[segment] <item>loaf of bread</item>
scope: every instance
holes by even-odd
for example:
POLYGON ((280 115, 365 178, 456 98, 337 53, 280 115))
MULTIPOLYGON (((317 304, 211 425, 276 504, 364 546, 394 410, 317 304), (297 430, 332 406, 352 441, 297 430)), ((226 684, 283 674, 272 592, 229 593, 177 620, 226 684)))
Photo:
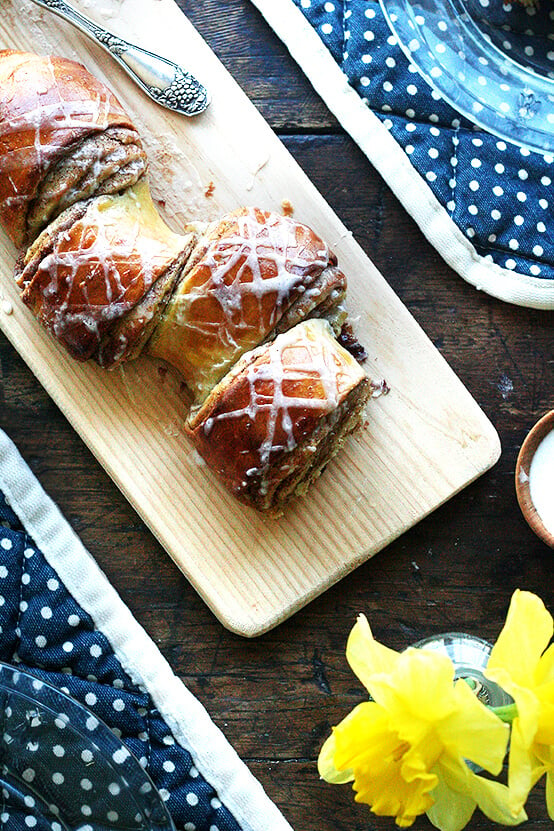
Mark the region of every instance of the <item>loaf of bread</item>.
POLYGON ((345 305, 346 280, 331 249, 313 229, 288 217, 255 207, 242 207, 206 226, 193 220, 177 234, 162 220, 151 197, 144 154, 138 134, 113 94, 79 64, 57 57, 43 57, 7 50, 0 52, 0 221, 21 250, 15 271, 23 303, 76 360, 93 360, 108 370, 143 353, 164 361, 178 370, 194 401, 184 427, 194 446, 237 498, 261 511, 276 515, 315 479, 361 420, 371 385, 357 360, 336 339, 342 335, 355 355, 361 352, 347 320, 345 305))

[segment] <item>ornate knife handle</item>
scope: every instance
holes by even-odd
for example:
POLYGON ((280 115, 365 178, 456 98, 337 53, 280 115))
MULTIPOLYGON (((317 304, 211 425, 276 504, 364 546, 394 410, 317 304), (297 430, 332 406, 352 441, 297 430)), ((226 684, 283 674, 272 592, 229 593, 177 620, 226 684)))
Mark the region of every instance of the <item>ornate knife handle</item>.
POLYGON ((170 109, 189 116, 201 113, 210 103, 209 95, 205 87, 191 74, 178 65, 169 60, 130 43, 104 29, 79 12, 64 0, 33 0, 34 3, 51 11, 74 25, 81 31, 102 46, 126 71, 141 88, 156 102, 170 109))

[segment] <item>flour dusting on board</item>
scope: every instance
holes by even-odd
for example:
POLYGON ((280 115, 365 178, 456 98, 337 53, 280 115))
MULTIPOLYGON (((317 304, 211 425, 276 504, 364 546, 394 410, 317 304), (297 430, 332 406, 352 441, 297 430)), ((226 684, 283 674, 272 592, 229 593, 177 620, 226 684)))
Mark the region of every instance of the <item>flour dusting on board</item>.
POLYGON ((143 130, 143 142, 149 159, 151 172, 150 183, 154 200, 159 204, 167 218, 176 220, 177 227, 181 227, 192 219, 206 221, 212 218, 213 201, 206 199, 206 183, 202 180, 199 171, 170 134, 154 136, 143 130))
POLYGON ((121 10, 124 0, 105 0, 100 7, 94 0, 80 0, 75 4, 82 11, 100 23, 104 22, 118 16, 121 10))

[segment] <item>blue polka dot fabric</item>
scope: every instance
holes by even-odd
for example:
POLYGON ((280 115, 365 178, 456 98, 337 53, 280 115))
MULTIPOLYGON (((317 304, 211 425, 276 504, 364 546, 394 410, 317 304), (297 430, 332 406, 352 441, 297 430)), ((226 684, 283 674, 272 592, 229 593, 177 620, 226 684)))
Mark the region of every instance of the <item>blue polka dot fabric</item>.
MULTIPOLYGON (((481 258, 509 271, 550 283, 554 280, 554 242, 552 181, 554 177, 554 158, 508 143, 478 128, 461 116, 431 88, 401 50, 385 19, 377 0, 292 0, 318 34, 365 104, 376 115, 408 157, 417 172, 481 258)), ((500 34, 506 51, 529 62, 535 60, 554 67, 554 12, 550 3, 528 9, 517 3, 501 5, 490 0, 474 0, 486 24, 500 34)))
MULTIPOLYGON (((30 672, 38 679, 49 683, 84 705, 109 726, 149 774, 173 818, 176 827, 185 831, 242 831, 237 822, 196 767, 190 753, 178 743, 148 694, 130 679, 103 633, 97 629, 91 617, 78 605, 28 534, 0 491, 0 661, 30 672)), ((17 798, 3 767, 0 823, 8 831, 38 827, 32 797, 17 798)), ((98 826, 87 825, 87 810, 95 774, 77 776, 79 767, 76 762, 73 791, 78 797, 74 810, 80 819, 69 827, 98 831, 98 826)), ((61 739, 52 749, 52 773, 48 800, 56 804, 56 790, 65 786, 61 760, 69 750, 61 739)), ((4 706, 2 763, 9 751, 8 715, 4 706)), ((111 819, 107 817, 106 828, 121 828, 114 813, 122 797, 115 793, 111 819)), ((27 779, 32 784, 33 766, 26 765, 27 779)), ((54 822, 48 826, 54 831, 61 831, 61 824, 54 822)), ((33 719, 32 710, 26 715, 33 719)))

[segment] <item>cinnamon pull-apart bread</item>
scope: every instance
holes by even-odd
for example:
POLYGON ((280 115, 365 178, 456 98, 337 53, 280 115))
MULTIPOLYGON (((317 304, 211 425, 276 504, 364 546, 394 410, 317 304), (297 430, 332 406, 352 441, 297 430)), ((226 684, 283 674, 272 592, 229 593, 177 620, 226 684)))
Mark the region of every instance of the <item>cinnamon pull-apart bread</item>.
POLYGON ((118 192, 138 181, 146 169, 146 156, 135 128, 113 93, 80 64, 58 56, 44 56, 4 49, 0 54, 0 221, 18 247, 32 240, 50 220, 71 204, 96 194, 118 192))
POLYGON ((307 226, 283 216, 256 208, 241 208, 203 230, 198 226, 191 226, 201 235, 186 265, 182 276, 147 346, 150 355, 162 358, 178 369, 197 400, 201 401, 243 353, 308 317, 316 316, 328 318, 338 335, 347 316, 343 304, 346 287, 346 280, 327 244, 307 226))
POLYGON ((159 216, 151 199, 147 183, 144 179, 122 194, 96 197, 68 208, 43 231, 18 262, 16 278, 22 290, 21 297, 40 321, 73 356, 80 360, 94 359, 102 366, 108 368, 136 356, 141 350, 168 299, 194 241, 191 235, 181 236, 171 231, 159 216))
POLYGON ((201 407, 190 414, 186 427, 199 453, 239 500, 271 515, 279 515, 293 497, 303 494, 342 445, 346 436, 361 423, 365 403, 370 395, 370 382, 357 361, 337 342, 327 321, 311 318, 280 335, 273 341, 245 354, 211 392, 201 407))
POLYGON ((108 370, 143 353, 168 362, 179 371, 195 402, 184 427, 196 448, 237 498, 261 511, 278 515, 294 496, 304 492, 359 423, 371 386, 357 359, 364 353, 348 323, 344 303, 347 281, 327 243, 313 229, 288 217, 255 207, 240 208, 207 225, 191 221, 179 234, 165 224, 152 200, 140 138, 114 95, 77 62, 7 50, 0 52, 0 222, 21 250, 15 270, 23 301, 58 342, 78 361, 94 360, 108 370))

